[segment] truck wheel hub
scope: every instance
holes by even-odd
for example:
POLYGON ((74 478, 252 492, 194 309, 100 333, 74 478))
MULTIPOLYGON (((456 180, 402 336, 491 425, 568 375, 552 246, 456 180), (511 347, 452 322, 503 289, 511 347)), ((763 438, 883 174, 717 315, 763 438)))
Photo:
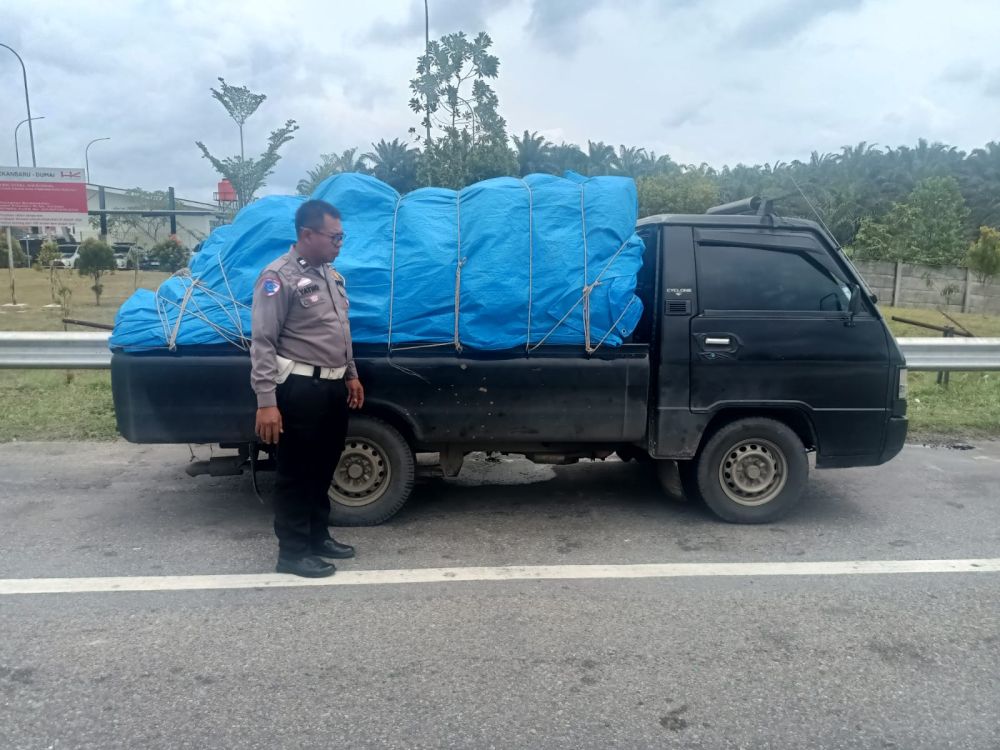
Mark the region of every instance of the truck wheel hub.
POLYGON ((725 494, 733 501, 746 506, 755 506, 762 505, 774 499, 784 487, 787 479, 785 458, 781 450, 771 442, 763 440, 745 440, 733 446, 722 459, 719 469, 720 483, 725 494))
POLYGON ((332 501, 344 505, 358 507, 373 503, 384 495, 389 486, 391 475, 389 460, 381 447, 374 443, 364 439, 349 439, 333 477, 329 493, 332 501))

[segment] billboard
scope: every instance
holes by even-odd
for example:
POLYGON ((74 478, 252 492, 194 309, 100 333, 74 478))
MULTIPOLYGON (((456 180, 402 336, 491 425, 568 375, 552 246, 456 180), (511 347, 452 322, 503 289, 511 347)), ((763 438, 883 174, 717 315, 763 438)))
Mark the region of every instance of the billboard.
POLYGON ((0 167, 0 226, 34 226, 57 229, 64 227, 82 228, 88 219, 87 195, 85 173, 82 168, 0 167))

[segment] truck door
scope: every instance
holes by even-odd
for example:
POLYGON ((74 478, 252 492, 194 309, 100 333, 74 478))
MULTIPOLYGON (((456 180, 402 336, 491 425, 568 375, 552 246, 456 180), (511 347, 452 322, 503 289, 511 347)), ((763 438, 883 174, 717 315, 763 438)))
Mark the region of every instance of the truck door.
POLYGON ((816 236, 806 232, 784 231, 694 229, 698 311, 691 323, 691 368, 690 407, 693 413, 711 413, 729 407, 798 409, 812 420, 821 457, 879 455, 886 423, 890 372, 887 334, 865 298, 859 313, 849 322, 848 307, 852 284, 851 277, 816 236))

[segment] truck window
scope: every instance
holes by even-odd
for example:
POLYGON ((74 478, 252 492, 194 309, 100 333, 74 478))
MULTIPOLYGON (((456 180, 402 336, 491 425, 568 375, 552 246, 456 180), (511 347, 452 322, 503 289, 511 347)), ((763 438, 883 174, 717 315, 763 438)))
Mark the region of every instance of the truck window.
POLYGON ((697 268, 699 291, 702 309, 726 311, 740 310, 755 311, 841 312, 847 309, 851 286, 843 280, 821 253, 804 249, 769 249, 735 246, 699 245, 697 252, 697 268))

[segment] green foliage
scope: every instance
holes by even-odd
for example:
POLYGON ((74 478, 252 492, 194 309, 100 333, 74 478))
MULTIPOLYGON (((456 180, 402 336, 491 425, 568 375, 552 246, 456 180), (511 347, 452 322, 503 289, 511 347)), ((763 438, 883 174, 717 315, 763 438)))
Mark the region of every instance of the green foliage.
MULTIPOLYGON (((5 269, 9 268, 9 262, 10 262, 6 237, 6 231, 0 232, 0 269, 5 269)), ((20 243, 16 239, 13 243, 13 260, 15 268, 27 265, 27 258, 20 243)))
POLYGON ((983 226, 980 230, 979 238, 971 245, 965 259, 965 265, 972 270, 978 282, 982 284, 990 284, 1000 272, 1000 231, 993 227, 983 226))
POLYGON ((487 81, 498 78, 499 59, 489 51, 493 40, 483 31, 471 40, 461 31, 429 43, 424 54, 418 58, 417 75, 410 83, 412 94, 410 109, 422 115, 421 126, 437 134, 424 144, 423 158, 419 161, 418 176, 420 182, 445 187, 460 188, 479 180, 517 173, 517 162, 508 144, 505 119, 499 114, 499 98, 487 81))
POLYGON ((239 127, 241 148, 239 155, 220 159, 210 153, 203 142, 196 142, 204 157, 210 161, 215 169, 232 184, 237 196, 238 209, 253 201, 257 191, 263 187, 280 159, 279 149, 294 138, 293 133, 299 129, 294 119, 288 119, 284 126, 271 132, 266 150, 257 159, 244 157, 243 130, 246 121, 266 99, 266 95, 252 93, 245 87, 233 87, 220 78, 221 90, 211 89, 214 98, 219 101, 239 127))
POLYGON ((169 238, 152 246, 148 253, 148 259, 159 262, 160 270, 174 272, 181 268, 186 266, 190 256, 190 250, 174 238, 169 238))
POLYGON ((61 258, 61 254, 59 246, 56 242, 49 240, 42 244, 37 257, 35 265, 36 270, 40 271, 52 268, 53 263, 61 258))
POLYGON ((76 267, 80 276, 89 276, 93 278, 94 284, 91 288, 95 295, 96 304, 100 307, 100 299, 104 288, 100 278, 107 272, 113 272, 116 267, 113 251, 107 243, 93 237, 84 241, 79 248, 79 256, 76 267))
POLYGON ((310 195, 324 180, 335 174, 351 172, 366 172, 365 160, 356 156, 358 148, 354 147, 345 150, 340 154, 331 153, 321 155, 321 162, 313 169, 308 171, 307 177, 299 181, 297 185, 297 192, 301 195, 310 195))
POLYGON ((372 144, 373 151, 365 153, 362 158, 367 164, 372 175, 392 186, 401 193, 409 192, 417 187, 417 170, 420 155, 419 151, 406 145, 398 139, 394 139, 391 143, 382 139, 377 143, 372 144))
POLYGON ((637 182, 640 217, 664 213, 702 213, 709 208, 720 203, 718 184, 708 176, 698 171, 690 171, 672 175, 640 177, 637 182))
POLYGON ((965 223, 970 215, 956 181, 953 177, 930 177, 917 184, 904 203, 895 203, 882 219, 867 217, 862 220, 853 244, 854 256, 863 259, 901 261, 937 267, 960 264, 966 252, 965 223))

